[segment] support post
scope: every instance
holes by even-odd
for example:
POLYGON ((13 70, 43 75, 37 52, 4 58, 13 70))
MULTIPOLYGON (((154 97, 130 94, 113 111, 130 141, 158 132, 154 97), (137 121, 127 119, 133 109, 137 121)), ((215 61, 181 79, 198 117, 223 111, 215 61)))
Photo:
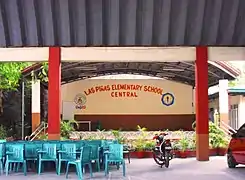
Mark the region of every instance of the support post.
POLYGON ((25 87, 24 78, 22 78, 22 89, 21 93, 22 91, 22 97, 21 95, 22 99, 21 113, 22 125, 22 140, 26 139, 25 138, 25 87))
POLYGON ((40 97, 40 80, 35 80, 33 77, 32 82, 32 132, 34 132, 40 124, 40 109, 41 111, 40 104, 41 106, 40 97))
POLYGON ((50 47, 49 50, 49 68, 48 75, 49 79, 48 86, 48 139, 53 140, 59 140, 60 138, 60 101, 61 81, 61 48, 59 47, 50 47))
POLYGON ((195 75, 195 84, 196 88, 195 92, 196 98, 195 97, 196 107, 196 159, 199 161, 208 161, 209 159, 209 124, 208 95, 208 51, 207 47, 196 47, 196 54, 195 75))

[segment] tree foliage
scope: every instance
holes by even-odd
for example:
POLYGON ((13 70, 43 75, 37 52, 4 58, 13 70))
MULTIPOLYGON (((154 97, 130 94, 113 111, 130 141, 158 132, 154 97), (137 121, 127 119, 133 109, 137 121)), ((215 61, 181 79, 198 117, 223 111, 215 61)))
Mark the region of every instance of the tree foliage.
POLYGON ((244 86, 245 84, 245 75, 242 75, 240 76, 234 80, 233 81, 229 81, 229 87, 233 88, 231 87, 244 86))
POLYGON ((43 82, 48 82, 48 63, 46 62, 44 63, 42 63, 42 69, 38 74, 38 79, 39 79, 43 82))
POLYGON ((21 77, 21 71, 25 68, 31 65, 31 63, 23 63, 11 62, 9 63, 0 63, 0 90, 17 90, 15 89, 19 86, 19 82, 21 77))

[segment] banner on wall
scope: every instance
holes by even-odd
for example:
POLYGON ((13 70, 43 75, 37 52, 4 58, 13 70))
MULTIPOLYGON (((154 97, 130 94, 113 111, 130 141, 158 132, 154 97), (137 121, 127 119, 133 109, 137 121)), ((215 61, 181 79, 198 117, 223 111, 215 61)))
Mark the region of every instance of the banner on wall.
POLYGON ((86 107, 87 97, 97 93, 103 92, 107 92, 109 93, 111 98, 136 98, 140 97, 138 92, 142 91, 147 93, 151 93, 158 94, 160 102, 165 106, 170 106, 174 104, 175 100, 175 98, 173 94, 169 92, 163 92, 165 91, 161 88, 153 86, 134 84, 113 84, 111 85, 105 85, 95 86, 87 89, 82 93, 77 94, 74 99, 74 101, 76 105, 76 109, 86 109, 86 107))

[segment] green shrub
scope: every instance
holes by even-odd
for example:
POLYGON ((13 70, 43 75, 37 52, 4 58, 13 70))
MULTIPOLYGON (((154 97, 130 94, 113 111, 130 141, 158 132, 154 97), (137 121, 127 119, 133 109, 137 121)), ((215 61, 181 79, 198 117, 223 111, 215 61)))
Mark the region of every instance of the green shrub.
POLYGON ((7 137, 7 132, 6 128, 2 125, 0 125, 0 139, 6 139, 7 137))
POLYGON ((118 130, 111 130, 111 132, 115 139, 116 140, 119 142, 117 143, 124 144, 126 140, 121 134, 121 130, 120 129, 118 130))
POLYGON ((74 132, 75 130, 74 126, 79 124, 74 120, 61 120, 60 126, 61 134, 62 139, 69 139, 70 135, 70 134, 73 130, 74 132))
POLYGON ((133 143, 133 145, 134 149, 138 151, 142 151, 146 149, 145 148, 147 135, 146 131, 147 133, 147 129, 144 127, 140 127, 138 124, 137 129, 139 133, 139 136, 137 138, 133 143))
POLYGON ((228 143, 229 142, 228 137, 218 126, 211 122, 209 124, 209 143, 212 148, 227 147, 228 143))
POLYGON ((42 134, 38 136, 38 139, 41 140, 48 140, 48 134, 46 133, 47 134, 42 134))

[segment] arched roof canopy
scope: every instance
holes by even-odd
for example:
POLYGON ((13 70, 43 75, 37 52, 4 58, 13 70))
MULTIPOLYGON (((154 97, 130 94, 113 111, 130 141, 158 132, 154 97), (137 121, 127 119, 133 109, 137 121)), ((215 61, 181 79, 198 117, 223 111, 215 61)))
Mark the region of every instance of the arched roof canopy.
MULTIPOLYGON (((138 62, 85 62, 62 62, 62 84, 70 83, 76 81, 89 78, 94 77, 112 74, 138 74, 158 77, 178 82, 187 84, 193 86, 195 85, 195 67, 194 62, 149 62, 151 63, 143 62, 140 63, 138 62)), ((209 62, 209 85, 211 86, 217 84, 220 79, 233 79, 239 75, 239 71, 233 68, 226 63, 222 62, 209 62)), ((28 75, 33 70, 37 72, 41 69, 41 64, 36 64, 31 67, 26 68, 23 72, 24 75, 28 75)))

